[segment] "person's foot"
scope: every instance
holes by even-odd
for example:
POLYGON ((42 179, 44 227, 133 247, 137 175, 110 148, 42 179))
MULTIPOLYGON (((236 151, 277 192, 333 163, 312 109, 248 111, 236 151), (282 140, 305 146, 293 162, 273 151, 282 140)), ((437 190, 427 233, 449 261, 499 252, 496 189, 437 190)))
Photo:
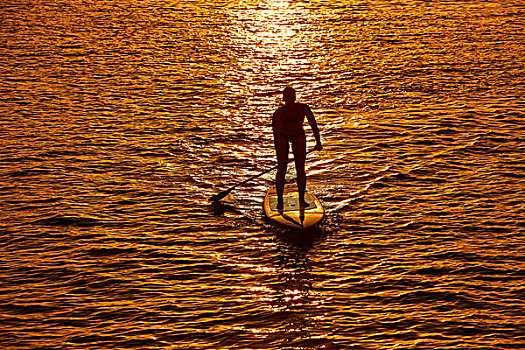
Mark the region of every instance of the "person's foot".
POLYGON ((309 207, 309 203, 304 200, 303 200, 299 202, 300 208, 303 209, 307 208, 309 207))

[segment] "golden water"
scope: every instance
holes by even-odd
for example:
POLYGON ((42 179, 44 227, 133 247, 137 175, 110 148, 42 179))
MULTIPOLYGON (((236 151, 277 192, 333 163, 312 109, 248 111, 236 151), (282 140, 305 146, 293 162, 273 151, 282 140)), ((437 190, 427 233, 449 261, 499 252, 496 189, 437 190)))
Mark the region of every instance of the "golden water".
POLYGON ((525 8, 521 1, 461 1, 423 2, 288 0, 42 1, 7 1, 0 9, 0 344, 3 349, 51 348, 82 349, 153 348, 186 349, 519 349, 525 341, 524 274, 524 102, 525 8), (209 205, 208 197, 275 164, 269 118, 280 102, 280 91, 289 84, 297 88, 299 100, 309 104, 318 118, 325 150, 311 154, 307 161, 308 186, 326 206, 328 220, 316 231, 298 235, 279 230, 264 220, 260 203, 274 176, 266 175, 236 189, 225 205, 209 205))

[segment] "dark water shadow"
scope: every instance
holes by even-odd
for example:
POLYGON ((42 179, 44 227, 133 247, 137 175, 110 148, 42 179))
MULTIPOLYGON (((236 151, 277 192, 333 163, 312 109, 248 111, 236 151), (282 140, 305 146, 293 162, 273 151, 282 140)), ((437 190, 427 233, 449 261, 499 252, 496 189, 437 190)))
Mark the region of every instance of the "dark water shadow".
POLYGON ((302 229, 291 229, 279 228, 274 231, 277 238, 281 241, 296 248, 299 248, 307 252, 313 248, 317 244, 321 242, 326 238, 326 234, 322 227, 312 227, 314 228, 302 229))
POLYGON ((321 223, 312 227, 304 229, 296 228, 288 228, 277 224, 266 217, 264 217, 265 222, 267 225, 266 231, 270 234, 274 234, 278 240, 292 247, 301 249, 307 252, 317 244, 321 242, 325 239, 327 234, 324 226, 327 221, 326 215, 321 223))

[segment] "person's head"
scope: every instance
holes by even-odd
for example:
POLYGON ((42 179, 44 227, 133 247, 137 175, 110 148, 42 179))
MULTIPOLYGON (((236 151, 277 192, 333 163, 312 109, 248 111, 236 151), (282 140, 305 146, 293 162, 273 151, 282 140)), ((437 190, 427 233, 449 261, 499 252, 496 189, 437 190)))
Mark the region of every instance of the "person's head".
POLYGON ((285 102, 285 104, 290 104, 295 102, 296 98, 296 94, 295 90, 291 87, 286 87, 283 91, 283 99, 285 102))

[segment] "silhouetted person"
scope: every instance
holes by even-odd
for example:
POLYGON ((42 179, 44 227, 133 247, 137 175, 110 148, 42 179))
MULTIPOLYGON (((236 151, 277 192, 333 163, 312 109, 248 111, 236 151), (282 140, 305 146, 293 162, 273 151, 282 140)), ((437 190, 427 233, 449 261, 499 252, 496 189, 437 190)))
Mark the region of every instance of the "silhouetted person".
POLYGON ((300 206, 303 208, 307 206, 304 197, 306 186, 305 161, 306 155, 306 136, 303 127, 305 115, 314 134, 316 141, 315 150, 322 150, 320 135, 315 118, 309 106, 305 104, 296 102, 296 94, 294 89, 290 87, 286 87, 283 92, 283 99, 285 104, 277 109, 274 113, 272 119, 272 125, 278 164, 278 169, 275 182, 278 199, 277 209, 283 209, 283 194, 288 161, 289 147, 290 142, 292 145, 292 149, 295 159, 295 163, 300 206))

